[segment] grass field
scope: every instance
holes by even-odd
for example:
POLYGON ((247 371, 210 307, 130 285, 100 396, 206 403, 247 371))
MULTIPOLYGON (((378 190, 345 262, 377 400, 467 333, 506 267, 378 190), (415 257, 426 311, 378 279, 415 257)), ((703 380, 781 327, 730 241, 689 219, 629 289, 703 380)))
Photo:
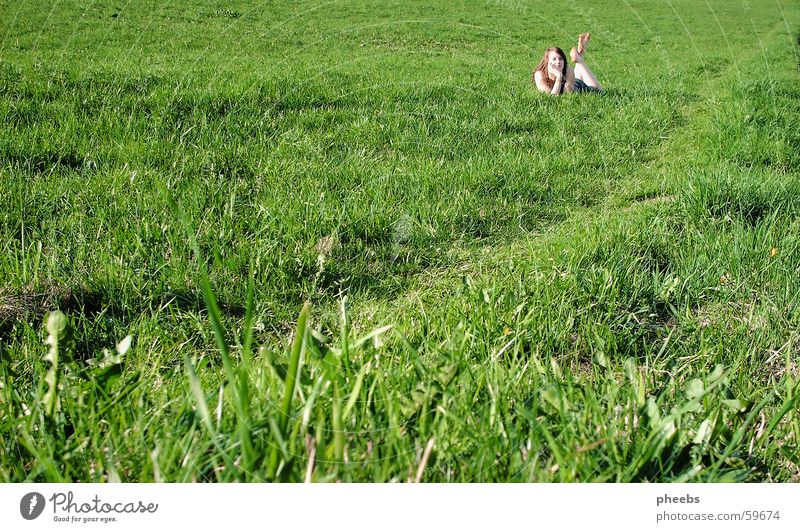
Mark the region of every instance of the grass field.
POLYGON ((0 1, 0 481, 565 481, 800 481, 800 75, 800 4, 783 0, 425 1, 140 1, 0 1), (607 92, 551 98, 532 89, 529 75, 548 45, 569 49, 581 31, 593 32, 587 59, 607 92))

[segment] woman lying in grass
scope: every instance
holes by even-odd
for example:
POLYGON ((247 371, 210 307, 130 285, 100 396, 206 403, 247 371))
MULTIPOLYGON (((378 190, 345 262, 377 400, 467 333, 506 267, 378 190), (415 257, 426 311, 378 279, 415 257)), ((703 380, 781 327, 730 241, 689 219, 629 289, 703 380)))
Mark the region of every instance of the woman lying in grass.
POLYGON ((559 47, 553 47, 546 50, 542 59, 532 74, 532 80, 540 91, 554 95, 558 95, 567 92, 602 92, 602 87, 592 72, 586 65, 583 58, 591 33, 581 33, 578 39, 578 46, 571 49, 570 57, 575 67, 568 66, 564 52, 559 47))

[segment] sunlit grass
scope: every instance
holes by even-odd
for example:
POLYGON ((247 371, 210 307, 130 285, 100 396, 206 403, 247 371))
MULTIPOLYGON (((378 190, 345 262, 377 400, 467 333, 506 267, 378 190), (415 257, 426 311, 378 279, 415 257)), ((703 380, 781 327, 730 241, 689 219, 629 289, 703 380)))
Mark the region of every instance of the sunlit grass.
POLYGON ((197 2, 187 6, 145 2, 123 9, 80 1, 47 4, 0 2, 0 60, 0 261, 0 481, 797 481, 800 265, 797 6, 764 2, 712 2, 706 13, 691 2, 595 2, 565 6, 475 1, 455 10, 449 2, 334 3, 330 8, 289 3, 197 2), (607 93, 549 98, 530 88, 530 71, 547 45, 570 46, 579 31, 593 31, 589 57, 607 93))

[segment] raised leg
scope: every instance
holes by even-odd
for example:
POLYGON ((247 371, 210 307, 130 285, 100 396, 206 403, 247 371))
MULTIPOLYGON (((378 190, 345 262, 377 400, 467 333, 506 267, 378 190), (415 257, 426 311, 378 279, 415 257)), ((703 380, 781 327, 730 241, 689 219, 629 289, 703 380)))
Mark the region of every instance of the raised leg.
POLYGON ((581 33, 578 38, 578 44, 577 49, 579 54, 581 55, 585 54, 591 34, 587 32, 588 33, 581 33))
POLYGON ((595 76, 585 63, 582 56, 576 48, 572 48, 570 55, 571 59, 575 63, 574 68, 575 77, 580 79, 589 86, 602 90, 602 87, 595 76))

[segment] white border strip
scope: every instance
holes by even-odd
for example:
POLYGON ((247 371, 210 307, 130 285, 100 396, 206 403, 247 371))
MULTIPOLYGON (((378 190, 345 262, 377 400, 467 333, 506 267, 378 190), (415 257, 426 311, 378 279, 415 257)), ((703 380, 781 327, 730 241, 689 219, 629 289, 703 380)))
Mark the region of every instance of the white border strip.
POLYGON ((1 484, 0 489, 0 522, 6 530, 30 531, 49 530, 76 530, 141 531, 151 527, 193 531, 276 530, 354 531, 479 530, 548 530, 540 527, 611 527, 624 530, 775 530, 800 531, 800 484, 486 484, 424 485, 384 484, 283 484, 1 484), (27 521, 22 513, 32 510, 39 516, 27 521), (43 506, 38 498, 31 503, 32 492, 46 500, 43 506))

